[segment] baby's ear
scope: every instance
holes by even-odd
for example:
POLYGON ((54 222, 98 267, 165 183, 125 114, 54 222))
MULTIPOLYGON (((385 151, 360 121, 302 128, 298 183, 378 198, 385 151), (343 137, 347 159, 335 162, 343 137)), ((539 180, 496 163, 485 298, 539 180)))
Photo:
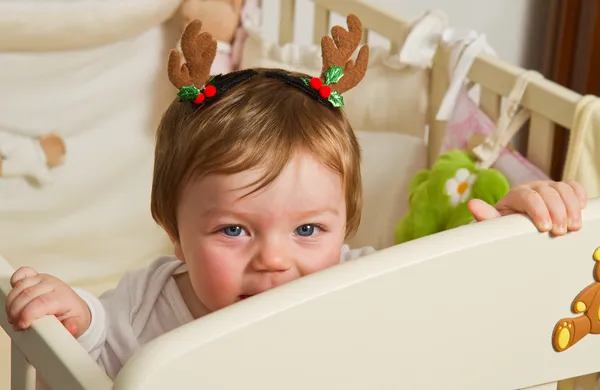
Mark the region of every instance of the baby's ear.
POLYGON ((168 233, 170 239, 173 245, 174 249, 174 254, 180 261, 185 262, 185 258, 181 245, 180 240, 170 233, 168 233))
POLYGON ((174 253, 177 258, 178 259, 183 262, 185 262, 185 257, 179 240, 173 240, 174 249, 174 253))

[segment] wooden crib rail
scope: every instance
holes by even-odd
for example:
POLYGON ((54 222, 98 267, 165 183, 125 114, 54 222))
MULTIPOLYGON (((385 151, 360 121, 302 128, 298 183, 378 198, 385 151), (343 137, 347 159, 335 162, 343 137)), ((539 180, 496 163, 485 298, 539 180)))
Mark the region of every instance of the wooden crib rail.
MULTIPOLYGON (((405 37, 409 23, 403 19, 395 15, 384 8, 363 0, 311 0, 314 4, 313 21, 314 19, 313 42, 319 44, 323 36, 329 35, 330 23, 330 14, 335 13, 344 16, 351 13, 359 15, 363 26, 363 42, 367 42, 369 38, 369 32, 373 31, 388 39, 391 45, 390 51, 394 53, 398 52, 405 37)), ((294 13, 296 0, 280 0, 279 44, 292 43, 294 36, 294 13)))
POLYGON ((50 388, 64 390, 107 390, 112 389, 112 381, 71 335, 66 330, 54 316, 47 316, 36 321, 28 331, 14 331, 12 327, 8 322, 5 310, 6 298, 11 289, 10 278, 14 270, 5 259, 0 256, 0 324, 4 330, 11 338, 11 390, 34 390, 36 385, 36 370, 50 388))
MULTIPOLYGON (((552 165, 554 129, 557 124, 568 129, 572 128, 576 107, 582 96, 575 92, 544 78, 531 80, 522 98, 521 105, 532 112, 529 128, 528 146, 525 157, 550 176, 552 165)), ((469 80, 481 86, 482 92, 480 103, 482 110, 493 120, 497 120, 500 110, 502 97, 508 96, 517 79, 526 70, 517 66, 509 64, 495 57, 485 54, 480 54, 475 60, 468 75, 469 80)), ((436 116, 449 83, 450 48, 440 45, 437 52, 431 76, 430 104, 428 121, 430 125, 429 142, 429 163, 432 164, 436 159, 441 146, 445 129, 445 122, 436 121, 436 116)))

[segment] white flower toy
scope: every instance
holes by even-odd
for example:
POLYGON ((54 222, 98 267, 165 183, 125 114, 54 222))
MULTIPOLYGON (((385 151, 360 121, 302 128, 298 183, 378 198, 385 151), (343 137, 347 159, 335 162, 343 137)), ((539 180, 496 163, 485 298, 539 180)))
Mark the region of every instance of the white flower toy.
POLYGON ((478 176, 465 168, 461 168, 456 171, 455 177, 447 180, 445 186, 446 192, 450 197, 450 201, 453 207, 456 207, 459 203, 463 203, 469 199, 471 194, 471 188, 477 177, 478 176))

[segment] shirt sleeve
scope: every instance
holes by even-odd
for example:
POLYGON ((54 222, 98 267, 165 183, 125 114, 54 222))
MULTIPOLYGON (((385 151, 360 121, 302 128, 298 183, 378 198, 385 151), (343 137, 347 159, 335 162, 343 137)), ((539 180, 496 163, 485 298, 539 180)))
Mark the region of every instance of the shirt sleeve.
MULTIPOLYGON (((169 256, 158 259, 147 267, 127 274, 121 279, 115 288, 106 292, 98 297, 86 291, 74 289, 87 304, 91 313, 91 322, 89 328, 78 338, 79 342, 96 362, 102 367, 110 378, 114 380, 125 364, 141 347, 142 343, 140 336, 146 328, 155 303, 162 290, 166 280, 171 277, 173 268, 179 265, 180 261, 173 261, 169 256)), ((161 333, 161 329, 157 329, 155 333, 161 333)))
POLYGON ((99 297, 80 289, 74 289, 87 304, 91 314, 91 322, 89 328, 78 338, 78 342, 105 371, 110 378, 114 380, 127 360, 132 356, 139 347, 137 335, 132 326, 136 296, 129 293, 132 286, 137 281, 130 275, 126 275, 119 283, 115 289, 107 291, 99 297))
POLYGON ((94 360, 98 360, 101 351, 106 341, 107 335, 106 313, 105 309, 98 298, 87 291, 76 288, 72 289, 86 302, 91 314, 91 320, 90 325, 86 331, 77 338, 80 344, 91 356, 94 360))

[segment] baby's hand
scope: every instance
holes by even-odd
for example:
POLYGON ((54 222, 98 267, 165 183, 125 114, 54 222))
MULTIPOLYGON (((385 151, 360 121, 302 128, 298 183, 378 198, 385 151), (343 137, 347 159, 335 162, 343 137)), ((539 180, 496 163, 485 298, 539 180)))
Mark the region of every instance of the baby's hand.
POLYGON ((587 195, 585 190, 579 183, 571 182, 537 181, 518 186, 512 189, 493 207, 478 199, 474 199, 469 202, 469 208, 477 221, 481 221, 515 213, 525 213, 531 218, 541 232, 551 231, 555 236, 565 235, 569 231, 578 231, 581 227, 581 210, 585 208, 587 201, 587 195))
POLYGON ((27 267, 20 267, 12 276, 10 282, 13 288, 9 293, 6 300, 6 309, 8 321, 16 331, 29 328, 33 321, 47 315, 54 315, 76 339, 87 330, 91 321, 91 314, 87 305, 71 288, 59 279, 47 274, 38 274, 34 269, 27 267))

